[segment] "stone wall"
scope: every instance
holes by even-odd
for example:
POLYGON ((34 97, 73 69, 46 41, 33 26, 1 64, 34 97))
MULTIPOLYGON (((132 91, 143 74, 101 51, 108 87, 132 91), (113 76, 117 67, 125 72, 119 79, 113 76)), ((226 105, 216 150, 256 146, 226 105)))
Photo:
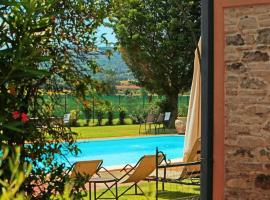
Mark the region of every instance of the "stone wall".
POLYGON ((270 200, 270 4, 245 7, 227 8, 224 11, 225 22, 224 26, 225 42, 225 84, 225 159, 225 199, 232 200, 240 199, 257 200, 270 200))

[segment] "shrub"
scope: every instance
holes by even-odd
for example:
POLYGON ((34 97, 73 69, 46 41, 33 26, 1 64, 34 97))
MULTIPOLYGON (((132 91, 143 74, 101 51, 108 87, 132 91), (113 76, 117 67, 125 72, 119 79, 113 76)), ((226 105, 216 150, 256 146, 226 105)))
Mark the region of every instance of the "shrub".
POLYGON ((188 106, 186 105, 181 105, 183 106, 179 108, 178 115, 180 117, 187 117, 188 111, 188 106))
POLYGON ((126 108, 122 107, 120 107, 119 112, 119 123, 120 125, 124 125, 126 123, 124 121, 126 117, 126 108))
POLYGON ((112 111, 108 111, 107 113, 108 117, 108 120, 106 124, 109 125, 113 125, 113 112, 112 111))
POLYGON ((80 111, 76 110, 71 110, 70 113, 70 126, 77 127, 75 126, 79 126, 78 121, 80 115, 80 111))
POLYGON ((141 106, 137 106, 137 108, 136 106, 132 112, 131 110, 131 114, 129 116, 132 121, 132 124, 138 124, 143 120, 144 116, 144 114, 143 114, 141 106))
POLYGON ((83 110, 86 122, 85 121, 85 126, 88 126, 92 115, 92 110, 90 108, 86 107, 83 109, 83 110))
POLYGON ((102 123, 104 112, 100 110, 98 111, 97 112, 97 125, 100 126, 102 125, 102 123))
POLYGON ((111 102, 107 102, 106 106, 107 104, 107 115, 108 119, 106 123, 106 125, 113 125, 113 112, 114 108, 111 102))
POLYGON ((104 116, 104 114, 106 111, 107 110, 107 106, 105 102, 100 101, 99 103, 98 101, 96 113, 97 119, 97 126, 101 126, 102 125, 102 121, 104 116))

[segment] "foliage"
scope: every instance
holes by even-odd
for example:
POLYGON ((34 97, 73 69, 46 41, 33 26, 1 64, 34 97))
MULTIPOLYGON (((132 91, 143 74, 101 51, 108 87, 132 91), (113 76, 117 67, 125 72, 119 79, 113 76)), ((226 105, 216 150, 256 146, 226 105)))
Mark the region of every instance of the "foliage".
POLYGON ((159 94, 165 95, 167 100, 166 110, 172 112, 171 121, 172 126, 177 114, 177 98, 178 94, 189 90, 191 85, 194 54, 196 46, 196 41, 199 37, 200 31, 200 1, 186 0, 172 0, 164 1, 148 0, 144 1, 138 0, 113 0, 113 6, 111 14, 111 21, 119 43, 119 49, 124 59, 133 73, 141 85, 151 92, 159 94))
POLYGON ((75 127, 78 126, 78 120, 80 115, 80 111, 76 110, 71 110, 70 113, 70 125, 75 127))
POLYGON ((144 112, 143 114, 142 109, 140 106, 136 106, 138 107, 135 107, 129 116, 131 118, 132 122, 132 124, 139 124, 144 118, 144 112))
POLYGON ((113 125, 113 107, 111 103, 109 102, 107 109, 107 113, 108 121, 107 120, 106 125, 111 125, 109 126, 113 125))
POLYGON ((106 125, 113 125, 113 112, 112 111, 108 111, 107 113, 108 117, 108 121, 107 121, 106 125))
POLYGON ((126 117, 126 108, 124 107, 120 107, 119 110, 119 123, 120 125, 124 125, 126 123, 124 121, 126 117))
POLYGON ((98 119, 97 125, 100 126, 102 125, 102 121, 104 116, 104 114, 106 111, 107 106, 106 105, 105 103, 101 101, 101 103, 100 101, 96 109, 96 113, 97 121, 98 119))
MULTIPOLYGON (((0 184, 2 185, 2 193, 0 196, 0 200, 23 200, 28 199, 30 198, 24 196, 23 191, 20 191, 20 188, 23 183, 25 179, 25 178, 29 176, 31 171, 31 164, 24 163, 22 168, 19 163, 20 157, 20 149, 22 149, 18 146, 12 148, 12 149, 6 146, 3 146, 2 151, 2 155, 0 159, 0 167, 2 170, 2 166, 5 160, 9 161, 8 162, 8 166, 11 173, 10 172, 10 177, 4 180, 0 180, 0 184), (8 155, 11 150, 11 156, 8 157, 8 155)), ((58 195, 57 199, 66 200, 70 199, 74 199, 79 196, 75 196, 73 192, 72 193, 74 186, 74 182, 70 182, 66 183, 63 195, 58 195)), ((0 173, 4 173, 1 169, 0 173)), ((81 194, 80 197, 82 197, 81 194)))
MULTIPOLYGON (((101 88, 99 83, 91 78, 91 74, 97 71, 99 67, 93 58, 89 58, 89 53, 95 51, 95 31, 106 15, 107 1, 67 0, 63 1, 47 0, 13 0, 0 1, 0 106, 0 145, 21 146, 21 150, 19 166, 22 167, 24 162, 30 162, 33 166, 31 173, 24 181, 21 187, 25 195, 30 196, 35 194, 37 199, 48 199, 58 193, 63 194, 65 182, 63 175, 66 168, 61 162, 55 162, 56 156, 64 159, 67 150, 74 154, 79 153, 75 143, 76 134, 68 128, 62 126, 52 127, 50 122, 51 112, 60 102, 58 95, 53 95, 46 99, 43 95, 46 90, 56 94, 64 88, 69 89, 74 95, 84 97, 86 90, 97 91, 101 88), (40 190, 37 194, 34 190, 38 185, 40 190), (49 137, 53 142, 48 141, 49 137)), ((5 180, 11 175, 7 163, 1 166, 3 172, 0 176, 0 180, 5 180)), ((0 194, 4 193, 1 185, 0 194)))
POLYGON ((92 116, 92 109, 88 107, 85 107, 83 110, 85 117, 86 121, 85 126, 88 126, 91 118, 92 116))
POLYGON ((0 200, 7 200, 12 199, 17 200, 21 200, 25 199, 22 191, 20 191, 20 187, 24 181, 27 176, 29 176, 31 169, 31 165, 24 163, 21 165, 19 164, 20 158, 20 147, 18 146, 14 147, 11 149, 7 148, 9 147, 2 146, 1 152, 2 154, 0 160, 0 170, 1 168, 0 174, 5 173, 3 169, 3 164, 7 163, 8 165, 9 175, 11 176, 4 178, 6 179, 0 179, 0 184, 2 188, 2 192, 0 196, 0 200), (11 156, 8 157, 9 153, 11 156))
POLYGON ((116 84, 117 84, 116 75, 117 73, 115 71, 111 70, 108 70, 104 71, 104 77, 103 81, 105 85, 105 90, 106 94, 111 95, 115 95, 117 93, 116 84))
POLYGON ((187 105, 183 105, 183 106, 179 108, 178 115, 180 117, 187 117, 188 111, 188 106, 187 105))

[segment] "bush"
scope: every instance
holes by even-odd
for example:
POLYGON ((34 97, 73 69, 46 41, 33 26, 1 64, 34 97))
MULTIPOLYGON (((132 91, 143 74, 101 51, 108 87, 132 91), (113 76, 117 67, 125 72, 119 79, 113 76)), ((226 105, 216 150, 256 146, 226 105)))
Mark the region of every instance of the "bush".
POLYGON ((79 126, 78 121, 80 115, 80 111, 76 110, 71 110, 70 113, 70 126, 76 127, 79 126))
POLYGON ((83 111, 84 113, 85 119, 86 121, 84 125, 87 126, 88 126, 92 115, 92 110, 90 108, 86 108, 86 106, 83 111))
POLYGON ((183 106, 179 108, 178 115, 180 117, 187 117, 188 111, 188 106, 187 105, 183 105, 183 106))
POLYGON ((98 120, 97 125, 100 126, 102 125, 102 123, 104 112, 102 111, 97 111, 97 122, 98 120))
POLYGON ((119 112, 119 123, 120 125, 124 125, 125 123, 125 121, 124 121, 126 117, 126 108, 122 107, 120 107, 119 112))
POLYGON ((108 111, 107 113, 108 117, 108 121, 107 121, 106 125, 113 125, 113 112, 112 111, 108 111))
POLYGON ((104 102, 100 101, 99 103, 98 101, 96 113, 98 114, 96 114, 97 120, 97 126, 102 126, 102 122, 104 115, 105 111, 106 112, 108 105, 107 107, 106 102, 104 102))
POLYGON ((143 114, 141 106, 137 106, 131 113, 129 116, 132 122, 132 124, 138 124, 143 120, 144 116, 144 114, 143 114))

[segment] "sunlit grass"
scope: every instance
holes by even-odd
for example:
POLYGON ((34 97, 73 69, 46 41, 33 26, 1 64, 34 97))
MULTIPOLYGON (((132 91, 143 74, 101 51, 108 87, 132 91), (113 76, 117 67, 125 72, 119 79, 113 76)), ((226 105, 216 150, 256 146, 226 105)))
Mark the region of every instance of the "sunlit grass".
MULTIPOLYGON (((139 134, 139 125, 115 125, 113 126, 99 126, 79 127, 73 127, 72 130, 78 133, 78 135, 77 139, 88 139, 101 138, 120 137, 142 136, 147 135, 151 135, 155 134, 154 129, 153 127, 151 133, 145 133, 144 128, 144 126, 141 127, 141 134, 139 134)), ((176 133, 176 131, 171 129, 165 129, 165 132, 162 130, 159 131, 159 134, 169 134, 176 133)))
MULTIPOLYGON (((197 186, 191 186, 175 184, 170 183, 166 183, 165 186, 165 191, 160 190, 162 189, 161 184, 159 184, 159 200, 169 200, 167 199, 176 200, 184 197, 197 196, 199 195, 199 187, 197 186)), ((134 191, 134 187, 124 195, 119 198, 121 200, 155 200, 155 191, 156 191, 154 182, 149 183, 145 182, 138 185, 142 188, 143 192, 144 191, 145 195, 140 194, 139 189, 138 191, 139 195, 135 195, 134 191)), ((118 192, 120 193, 124 191, 128 186, 123 186, 118 188, 118 192)), ((114 196, 109 192, 102 197, 107 198, 111 198, 114 196)), ((100 193, 105 190, 102 189, 100 190, 99 190, 97 195, 102 194, 100 193)), ((89 199, 89 196, 86 198, 84 199, 89 199)), ((92 194, 92 200, 93 198, 93 192, 92 194)), ((114 188, 113 191, 115 191, 114 188)))

